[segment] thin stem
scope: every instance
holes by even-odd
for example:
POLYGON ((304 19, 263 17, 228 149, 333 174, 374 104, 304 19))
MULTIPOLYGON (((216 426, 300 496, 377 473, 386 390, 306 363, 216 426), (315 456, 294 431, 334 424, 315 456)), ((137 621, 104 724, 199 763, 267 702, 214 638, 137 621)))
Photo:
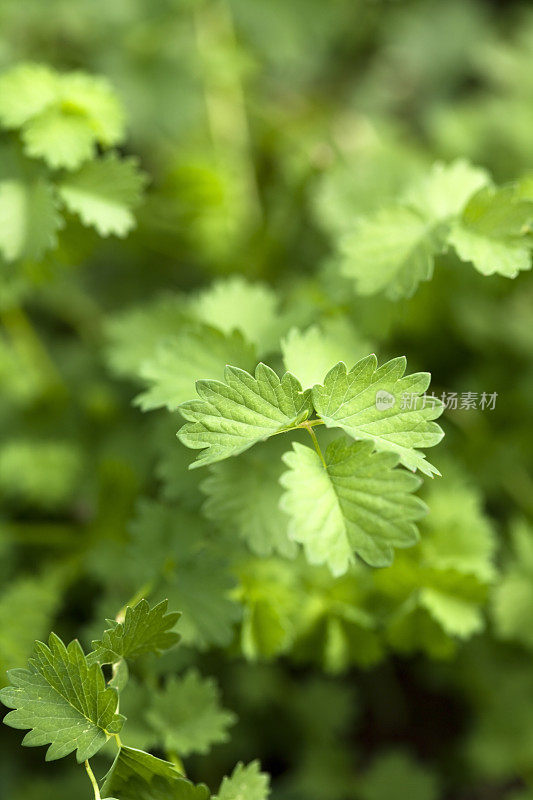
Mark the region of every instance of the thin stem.
POLYGON ((91 768, 90 764, 88 760, 83 763, 85 763, 85 768, 92 785, 94 793, 95 800, 101 800, 101 796, 97 781, 91 768))
POLYGON ((319 445, 318 440, 311 424, 306 424, 304 423, 300 426, 307 430, 311 437, 316 451, 325 469, 327 469, 326 461, 325 460, 321 449, 319 445))
POLYGON ((120 737, 119 734, 114 734, 114 737, 117 745, 119 749, 121 749, 123 745, 120 737))

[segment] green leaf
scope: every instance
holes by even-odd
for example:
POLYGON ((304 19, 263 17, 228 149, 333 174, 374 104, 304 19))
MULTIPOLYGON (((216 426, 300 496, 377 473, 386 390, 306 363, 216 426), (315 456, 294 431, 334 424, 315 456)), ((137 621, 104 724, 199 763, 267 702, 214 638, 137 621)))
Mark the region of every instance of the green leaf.
POLYGON ((414 522, 426 513, 425 503, 410 494, 420 485, 420 480, 406 471, 394 469, 400 459, 394 453, 373 453, 371 442, 348 443, 343 437, 329 444, 325 456, 326 468, 315 451, 298 443, 283 458, 289 469, 280 479, 286 491, 282 503, 283 509, 290 515, 289 536, 303 545, 308 559, 312 564, 327 564, 335 575, 342 575, 354 561, 354 552, 372 566, 381 567, 389 565, 393 559, 393 547, 409 547, 418 541, 418 533, 414 522))
POLYGON ((279 507, 282 492, 279 480, 282 470, 281 456, 287 445, 275 439, 244 453, 237 459, 230 459, 211 466, 209 476, 201 483, 201 488, 207 499, 203 507, 206 517, 220 526, 228 535, 236 533, 245 541, 253 552, 264 557, 276 552, 286 557, 295 556, 296 545, 288 539, 288 517, 279 507))
POLYGON ((420 282, 429 280, 433 275, 434 256, 442 249, 439 238, 432 225, 413 209, 399 205, 378 211, 372 216, 358 220, 354 229, 342 239, 341 252, 341 273, 356 282, 356 291, 364 296, 384 291, 391 300, 411 296, 420 282))
POLYGON ((92 641, 93 651, 88 657, 89 661, 101 664, 111 664, 124 659, 135 659, 144 654, 151 653, 159 654, 175 645, 179 640, 179 635, 172 630, 180 617, 178 612, 167 613, 168 601, 162 601, 151 608, 146 600, 142 598, 136 606, 126 608, 124 622, 109 620, 111 628, 105 631, 101 640, 92 641))
POLYGON ((10 685, 0 692, 0 700, 11 710, 4 719, 5 724, 18 729, 30 729, 23 741, 24 746, 39 746, 49 744, 46 759, 53 760, 64 757, 75 751, 79 763, 90 758, 101 749, 111 735, 120 732, 124 718, 117 713, 118 694, 115 690, 107 687, 100 667, 96 664, 90 665, 78 642, 74 640, 66 647, 56 634, 51 634, 48 646, 36 641, 34 655, 29 661, 29 669, 16 669, 9 672, 10 685))
POLYGON ((141 370, 141 377, 150 384, 150 388, 145 391, 136 398, 136 402, 144 411, 162 407, 174 410, 180 404, 195 396, 195 382, 200 378, 223 379, 225 365, 232 364, 244 369, 252 369, 256 362, 255 348, 246 342, 240 333, 236 331, 231 334, 225 334, 216 329, 206 325, 199 325, 186 329, 177 336, 165 340, 159 344, 152 358, 146 361, 141 370))
POLYGON ((452 227, 448 240, 463 261, 471 261, 474 267, 484 275, 499 274, 513 279, 520 271, 531 269, 530 245, 524 235, 533 219, 533 203, 520 200, 514 187, 506 187, 502 189, 487 187, 475 194, 466 207, 461 219, 452 227))
POLYGON ((411 186, 402 199, 425 218, 438 222, 444 222, 462 213, 467 202, 472 195, 483 187, 490 183, 490 177, 486 170, 474 166, 464 159, 458 159, 450 164, 439 162, 434 164, 428 176, 411 186))
POLYGON ((60 76, 60 89, 62 105, 67 112, 84 115, 98 142, 105 147, 117 145, 122 142, 125 132, 125 115, 121 104, 111 84, 103 77, 86 74, 82 72, 73 72, 60 76))
POLYGON ((228 738, 227 728, 235 723, 236 718, 233 713, 221 708, 218 687, 212 679, 201 677, 197 671, 189 670, 182 678, 170 678, 163 689, 152 696, 146 718, 167 752, 174 751, 185 757, 193 753, 206 754, 214 744, 225 742, 228 738))
POLYGON ((93 156, 96 140, 95 134, 84 118, 76 115, 68 115, 56 108, 51 108, 30 121, 24 127, 21 135, 26 154, 31 157, 44 159, 49 167, 53 169, 64 168, 70 170, 75 169, 93 156))
POLYGON ((40 178, 30 179, 9 179, 0 182, 0 252, 7 261, 13 261, 19 259, 39 259, 48 250, 54 247, 57 241, 56 234, 62 222, 57 210, 57 204, 53 188, 45 179, 40 178))
POLYGON ((442 403, 434 397, 425 403, 423 395, 429 386, 430 373, 415 373, 404 377, 406 361, 403 357, 396 358, 384 364, 378 369, 375 354, 360 360, 349 372, 342 362, 336 365, 326 376, 323 386, 315 386, 312 391, 313 401, 317 413, 328 427, 339 427, 355 439, 370 439, 377 450, 397 452, 402 464, 413 470, 418 469, 427 475, 438 474, 438 470, 426 461, 425 456, 417 448, 434 446, 442 439, 443 433, 439 425, 432 421, 442 413, 442 403))
POLYGON ((119 375, 134 378, 139 378, 142 366, 145 361, 152 358, 159 344, 167 338, 172 338, 176 335, 181 335, 182 331, 190 326, 190 319, 186 316, 184 299, 179 295, 170 294, 159 297, 147 304, 137 307, 130 308, 109 318, 106 327, 106 334, 109 341, 108 350, 108 359, 112 370, 119 375))
POLYGON ((47 66, 29 63, 19 65, 4 72, 0 76, 0 123, 5 127, 10 129, 19 127, 56 101, 58 94, 58 81, 56 73, 47 66))
POLYGON ((296 376, 305 390, 321 382, 331 365, 341 361, 353 365, 372 349, 369 344, 360 337, 346 320, 340 318, 326 321, 319 326, 313 325, 303 332, 293 327, 281 342, 281 348, 285 369, 296 376))
POLYGON ((236 765, 231 776, 224 777, 217 796, 214 800, 267 800, 270 796, 270 782, 269 777, 266 773, 262 773, 259 762, 255 761, 245 766, 242 762, 236 765))
POLYGON ((226 366, 223 382, 211 380, 197 381, 196 388, 201 399, 182 404, 178 410, 188 422, 180 429, 178 436, 181 442, 192 449, 206 449, 198 457, 192 468, 210 464, 241 453, 273 435, 292 428, 307 418, 311 412, 309 391, 303 392, 300 383, 288 372, 280 379, 273 370, 261 362, 255 369, 255 377, 245 371, 232 366, 226 366))
POLYGON ((77 172, 66 176, 58 183, 58 193, 70 212, 79 214, 83 225, 95 227, 99 234, 104 237, 113 234, 123 238, 135 225, 135 218, 131 210, 139 204, 145 179, 134 158, 120 159, 112 152, 101 158, 87 163, 77 172))
POLYGON ((121 800, 208 800, 211 794, 205 785, 195 785, 186 779, 172 763, 162 760, 140 750, 122 746, 110 770, 106 776, 101 790, 102 798, 115 793, 121 800))
POLYGON ((277 298, 272 289, 261 283, 250 283, 238 275, 215 283, 201 293, 190 303, 191 312, 200 320, 219 329, 228 334, 235 330, 240 331, 246 339, 256 346, 260 355, 267 353, 277 348, 280 323, 277 298))

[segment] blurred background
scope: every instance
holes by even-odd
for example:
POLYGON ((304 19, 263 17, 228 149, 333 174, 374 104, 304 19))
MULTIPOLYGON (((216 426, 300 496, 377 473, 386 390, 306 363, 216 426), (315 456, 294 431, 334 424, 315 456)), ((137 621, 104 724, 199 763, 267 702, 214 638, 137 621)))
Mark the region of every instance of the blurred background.
MULTIPOLYGON (((162 409, 143 414, 133 399, 144 386, 142 365, 162 335, 180 334, 184 308, 219 329, 248 328, 241 308, 266 320, 264 330, 254 329, 260 355, 278 369, 283 338, 291 328, 318 324, 356 358, 373 350, 381 359, 406 354, 410 370, 431 370, 435 392, 498 392, 494 411, 445 411, 445 439, 433 456, 444 477, 421 492, 433 511, 425 533, 450 543, 447 553, 407 552, 389 569, 375 572, 361 566, 341 580, 281 556, 228 550, 225 530, 209 549, 210 567, 189 556, 199 584, 231 600, 215 634, 192 615, 182 646, 147 669, 156 681, 193 664, 220 683, 224 704, 239 716, 228 741, 187 760, 188 774, 215 787, 236 761, 257 758, 272 775, 274 800, 526 800, 533 797, 533 278, 528 271, 513 280, 483 276, 451 254, 438 257, 434 277, 409 298, 361 297, 336 270, 337 244, 354 220, 391 202, 436 162, 464 158, 490 171, 499 185, 518 179, 531 169, 533 150, 533 9, 530 3, 448 0, 50 0, 0 0, 0 68, 30 62, 106 76, 124 110, 128 133, 119 155, 138 157, 147 184, 128 237, 102 237, 67 213, 57 245, 42 257, 0 262, 0 669, 23 666, 35 640, 53 630, 87 643, 144 582, 138 568, 151 548, 166 554, 172 546, 167 530, 180 519, 210 542, 199 475, 185 472, 186 458, 174 442, 179 419, 162 409), (432 615, 420 602, 424 590, 447 591, 454 613, 432 615), (131 556, 138 566, 117 577, 117 566, 131 556), (277 637, 263 636, 258 607, 277 637)), ((90 796, 72 758, 47 766, 40 750, 21 750, 19 733, 4 727, 0 732, 0 797, 12 800, 90 796)), ((194 602, 164 584, 160 591, 177 611, 194 602)), ((139 688, 128 715, 134 720, 145 702, 139 688)), ((95 759, 102 775, 109 760, 95 759)))

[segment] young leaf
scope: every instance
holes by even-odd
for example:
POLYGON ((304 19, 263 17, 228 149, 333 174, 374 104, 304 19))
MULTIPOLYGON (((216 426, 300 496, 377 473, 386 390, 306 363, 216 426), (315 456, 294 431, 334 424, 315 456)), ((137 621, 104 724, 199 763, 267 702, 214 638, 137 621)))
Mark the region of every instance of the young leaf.
POLYGON ((125 115, 121 104, 115 92, 109 82, 101 76, 96 76, 79 72, 65 74, 60 76, 60 91, 63 106, 72 112, 84 115, 90 125, 98 142, 105 147, 109 147, 120 144, 124 137, 125 131, 125 115))
POLYGON ((208 800, 211 794, 205 785, 195 785, 186 779, 172 763, 159 759, 148 753, 132 748, 122 746, 109 772, 105 777, 101 792, 103 798, 115 795, 122 800, 208 800))
POLYGON ((99 234, 104 237, 113 234, 123 238, 135 225, 135 219, 132 210, 140 201, 145 178, 138 168, 137 162, 134 158, 120 159, 112 152, 103 157, 84 164, 79 171, 64 177, 58 184, 58 193, 70 212, 79 214, 83 225, 95 227, 99 234))
POLYGON ((201 677, 195 670, 191 670, 182 678, 170 678, 164 689, 156 693, 152 698, 146 718, 152 728, 157 734, 166 751, 174 751, 185 757, 193 753, 206 754, 214 744, 226 741, 228 737, 227 728, 235 723, 236 718, 233 713, 221 708, 218 687, 212 679, 201 677))
POLYGON ((483 187, 490 183, 490 177, 486 170, 474 166, 464 159, 458 159, 450 164, 439 162, 434 164, 428 176, 411 186, 405 194, 403 200, 417 211, 424 217, 439 222, 444 222, 462 213, 467 202, 472 195, 483 187))
POLYGON ((186 328, 179 335, 162 341, 157 348, 152 358, 146 361, 141 370, 141 375, 151 387, 138 396, 135 401, 144 411, 166 406, 170 410, 174 410, 180 404, 194 397, 196 380, 200 378, 223 379, 225 365, 232 364, 244 369, 252 369, 256 361, 255 348, 246 341, 239 332, 225 334, 210 326, 198 324, 194 327, 186 328))
POLYGON ((420 281, 428 281, 433 275, 434 255, 442 249, 440 240, 433 228, 416 210, 399 205, 392 208, 382 209, 370 217, 360 220, 353 231, 345 235, 342 244, 342 260, 341 271, 343 275, 356 281, 356 290, 359 294, 368 295, 384 291, 390 299, 412 296, 420 281))
POLYGON ((241 763, 237 764, 230 777, 224 777, 217 796, 212 800, 267 800, 270 796, 270 783, 269 776, 265 773, 261 773, 259 761, 255 761, 246 766, 241 763))
POLYGON ((200 399, 181 404, 179 411, 188 422, 178 432, 179 440, 188 447, 195 449, 205 449, 191 468, 207 465, 241 453, 257 443, 297 425, 308 417, 312 411, 309 392, 304 392, 296 378, 288 372, 280 379, 274 371, 261 362, 255 369, 255 377, 245 371, 232 366, 225 367, 224 382, 212 380, 201 380, 195 385, 200 399))
POLYGON ((22 178, 0 181, 0 253, 8 262, 20 259, 38 259, 56 244, 56 234, 62 222, 57 210, 57 204, 52 185, 42 178, 23 180, 22 178))
POLYGON ((448 240, 463 261, 471 261, 474 267, 484 275, 499 274, 513 279, 520 271, 531 269, 531 247, 524 235, 533 219, 533 203, 520 200, 513 186, 500 189, 486 187, 475 194, 466 207, 461 219, 453 227, 449 235, 448 240))
POLYGON ((55 634, 51 634, 48 646, 36 641, 34 655, 29 661, 29 668, 10 670, 9 677, 11 684, 0 692, 0 700, 11 710, 4 719, 5 724, 18 729, 30 729, 23 741, 24 746, 37 746, 50 744, 45 760, 59 759, 75 751, 79 763, 90 758, 101 749, 111 735, 120 732, 124 718, 116 713, 118 698, 116 690, 106 687, 101 668, 96 664, 90 665, 77 640, 72 641, 67 647, 55 634))
POLYGON ((4 72, 0 77, 0 124, 9 129, 17 128, 55 102, 58 96, 58 84, 57 75, 49 67, 37 64, 28 63, 19 65, 4 72))
POLYGON ((302 543, 311 564, 327 564, 335 575, 342 575, 354 561, 354 552, 372 566, 383 567, 392 563, 394 547, 409 547, 418 541, 418 533, 414 522, 426 513, 425 503, 410 494, 420 485, 420 479, 402 470, 394 469, 400 459, 394 453, 374 453, 371 442, 349 443, 343 437, 331 443, 326 450, 324 466, 315 451, 298 443, 283 458, 289 469, 280 479, 286 491, 281 506, 292 517, 288 533, 294 540, 302 543))
POLYGON ((327 427, 339 427, 355 439, 370 439, 377 450, 397 452, 402 464, 412 470, 418 469, 428 476, 439 473, 416 448, 435 446, 442 438, 443 433, 439 425, 432 421, 441 415, 443 408, 441 401, 432 397, 426 402, 424 394, 430 383, 430 373, 415 373, 404 377, 406 358, 395 358, 378 368, 375 354, 360 360, 349 372, 344 363, 340 362, 326 375, 323 386, 315 386, 312 391, 314 407, 327 427))
POLYGON ((96 136, 87 119, 75 114, 67 114, 58 107, 53 107, 26 123, 22 131, 21 136, 26 154, 31 157, 44 159, 49 167, 53 169, 64 168, 70 170, 75 169, 93 156, 96 140, 96 136))
POLYGON ((267 353, 277 347, 279 334, 279 320, 278 301, 274 291, 262 283, 250 283, 238 275, 215 283, 200 293, 191 303, 191 311, 200 320, 219 329, 228 334, 235 330, 239 331, 256 346, 260 355, 267 353))
POLYGON ((372 349, 367 342, 362 339, 348 322, 341 318, 323 322, 320 326, 314 325, 303 331, 293 327, 281 342, 281 347, 285 369, 295 375, 301 383, 304 389, 311 388, 316 384, 320 383, 332 364, 342 361, 353 365, 372 349))
POLYGON ((123 659, 134 659, 149 652, 159 654, 175 645, 180 639, 179 635, 172 630, 176 624, 180 616, 177 612, 167 613, 168 601, 162 601, 151 608, 146 600, 142 599, 134 608, 127 606, 124 622, 120 622, 109 620, 111 628, 105 631, 101 640, 92 641, 94 651, 87 656, 91 663, 110 664, 117 662, 123 659))

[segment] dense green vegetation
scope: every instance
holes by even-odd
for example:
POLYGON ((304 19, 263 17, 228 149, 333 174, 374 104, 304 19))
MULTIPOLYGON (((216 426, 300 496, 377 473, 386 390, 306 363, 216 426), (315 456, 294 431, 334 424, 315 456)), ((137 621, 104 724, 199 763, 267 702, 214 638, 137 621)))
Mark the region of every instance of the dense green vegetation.
POLYGON ((0 0, 0 697, 7 715, 0 731, 0 795, 13 800, 88 798, 132 800, 530 800, 533 796, 533 277, 533 10, 527 5, 461 0, 55 0, 0 0))

